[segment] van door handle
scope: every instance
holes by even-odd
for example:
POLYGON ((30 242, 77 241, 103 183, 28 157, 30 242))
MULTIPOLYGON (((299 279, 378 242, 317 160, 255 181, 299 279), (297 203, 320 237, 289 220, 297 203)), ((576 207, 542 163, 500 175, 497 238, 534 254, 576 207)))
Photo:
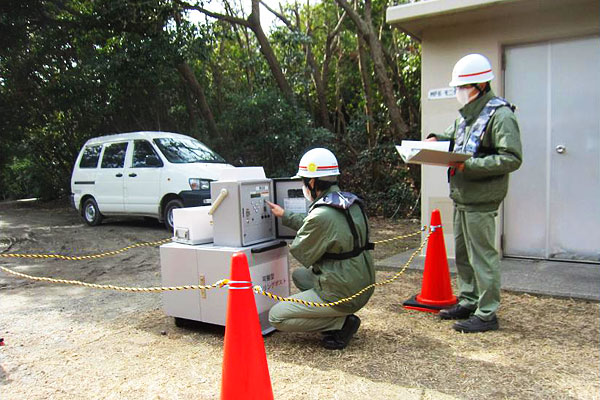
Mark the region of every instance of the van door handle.
POLYGON ((131 173, 130 172, 129 177, 135 177, 138 175, 135 173, 131 173))
POLYGON ((119 173, 114 176, 118 177, 122 177, 124 175, 121 173, 119 173))

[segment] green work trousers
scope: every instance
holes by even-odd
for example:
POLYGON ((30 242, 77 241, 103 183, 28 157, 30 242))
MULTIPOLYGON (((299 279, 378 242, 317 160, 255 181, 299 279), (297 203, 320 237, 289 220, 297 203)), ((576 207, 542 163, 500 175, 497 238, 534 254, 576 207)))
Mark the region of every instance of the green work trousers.
POLYGON ((500 303, 500 268, 499 255, 495 245, 495 222, 497 211, 485 212, 462 211, 454 208, 454 217, 455 257, 458 275, 459 305, 475 311, 475 315, 486 321, 494 317, 500 303))
MULTIPOLYGON (((280 302, 271 308, 269 315, 269 320, 272 326, 281 331, 292 332, 305 332, 338 330, 342 328, 346 317, 349 313, 337 311, 332 307, 314 307, 292 302, 280 302)), ((313 274, 312 269, 298 268, 293 272, 292 277, 293 283, 302 291, 290 297, 318 303, 326 303, 317 294, 313 288, 313 274)))

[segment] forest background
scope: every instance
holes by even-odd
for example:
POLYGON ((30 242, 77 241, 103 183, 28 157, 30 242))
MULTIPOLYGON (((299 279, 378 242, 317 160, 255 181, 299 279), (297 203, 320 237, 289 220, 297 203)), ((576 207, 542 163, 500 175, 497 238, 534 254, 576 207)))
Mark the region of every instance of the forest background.
POLYGON ((341 186, 366 198, 370 213, 386 216, 405 217, 419 214, 420 168, 402 164, 393 146, 402 140, 420 138, 420 45, 385 22, 385 8, 404 1, 367 0, 285 1, 277 7, 258 0, 219 0, 216 12, 210 1, 178 0, 5 0, 0 5, 0 199, 39 197, 45 199, 66 198, 70 193, 70 176, 77 153, 87 139, 108 134, 144 130, 158 130, 182 133, 198 138, 234 165, 263 165, 268 177, 289 176, 295 174, 300 156, 311 147, 328 147, 336 154, 342 169, 341 186), (271 13, 276 23, 269 27, 261 26, 261 13, 271 13))

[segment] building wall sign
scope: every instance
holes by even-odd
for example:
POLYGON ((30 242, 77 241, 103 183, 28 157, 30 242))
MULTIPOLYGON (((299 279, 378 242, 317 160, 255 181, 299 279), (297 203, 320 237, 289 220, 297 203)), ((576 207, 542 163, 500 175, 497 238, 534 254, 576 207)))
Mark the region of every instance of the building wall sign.
POLYGON ((456 94, 456 89, 453 87, 448 87, 446 88, 442 88, 432 89, 428 91, 428 99, 431 100, 437 100, 442 99, 455 98, 456 94))

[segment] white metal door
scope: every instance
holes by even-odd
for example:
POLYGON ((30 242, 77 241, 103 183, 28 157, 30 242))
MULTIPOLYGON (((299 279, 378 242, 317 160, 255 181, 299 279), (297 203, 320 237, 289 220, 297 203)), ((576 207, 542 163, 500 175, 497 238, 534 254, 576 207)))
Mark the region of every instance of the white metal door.
POLYGON ((504 254, 510 256, 600 262, 600 39, 592 37, 505 48, 505 95, 508 100, 517 105, 517 116, 520 125, 524 160, 522 167, 511 175, 508 194, 504 204, 504 254))
POLYGON ((97 173, 95 187, 95 197, 101 213, 124 213, 123 193, 124 187, 124 166, 128 143, 126 142, 119 142, 117 143, 111 143, 104 146, 100 167, 97 173))
POLYGON ((133 143, 133 150, 125 163, 127 167, 124 172, 124 206, 126 212, 135 214, 158 215, 160 200, 162 162, 159 157, 154 151, 151 144, 144 140, 135 140, 133 143), (152 164, 148 162, 148 156, 153 156, 160 164, 152 164))

